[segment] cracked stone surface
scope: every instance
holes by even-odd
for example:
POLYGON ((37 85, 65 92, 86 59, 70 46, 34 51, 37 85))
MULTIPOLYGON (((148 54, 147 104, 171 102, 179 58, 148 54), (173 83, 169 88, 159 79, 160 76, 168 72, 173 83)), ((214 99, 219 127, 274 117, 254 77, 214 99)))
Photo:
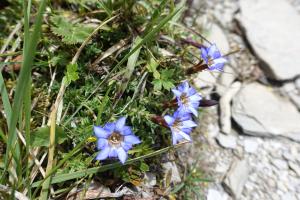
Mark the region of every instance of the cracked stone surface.
POLYGON ((256 53, 256 54, 266 65, 264 66, 267 71, 266 75, 267 75, 275 79, 282 80, 291 79, 300 74, 300 60, 299 56, 300 48, 300 16, 296 9, 286 0, 240 0, 240 8, 241 10, 239 20, 245 31, 250 44, 256 53))
POLYGON ((244 133, 256 136, 266 136, 270 137, 275 136, 281 136, 289 138, 298 141, 300 141, 300 119, 300 114, 295 106, 286 98, 281 97, 275 93, 272 89, 257 83, 252 83, 244 86, 236 96, 233 100, 232 110, 233 118, 239 125, 242 129, 244 133))
MULTIPOLYGON (((232 130, 226 135, 220 133, 218 108, 204 109, 200 117, 200 126, 193 135, 194 141, 193 146, 189 148, 189 154, 194 155, 190 160, 201 157, 201 167, 215 182, 209 184, 205 191, 207 200, 224 200, 260 200, 264 199, 277 200, 300 200, 300 111, 299 106, 300 92, 300 78, 294 79, 300 72, 300 59, 298 55, 300 51, 300 0, 222 0, 200 1, 194 0, 192 15, 198 15, 195 20, 198 26, 212 28, 216 23, 220 28, 218 34, 225 38, 229 45, 229 51, 239 48, 244 50, 238 53, 228 56, 229 63, 224 68, 225 73, 217 74, 216 78, 208 84, 212 93, 216 93, 221 97, 231 88, 233 82, 239 81, 243 84, 239 92, 232 100, 231 108, 233 117, 232 121, 232 130), (244 162, 248 164, 241 168, 233 168, 234 162, 244 162), (280 82, 279 86, 270 82, 268 78, 275 79, 280 82), (227 181, 230 176, 232 181, 227 181), (240 30, 240 24, 244 28, 240 30), (248 49, 249 45, 253 48, 248 49)), ((201 87, 207 86, 204 82, 201 87)))

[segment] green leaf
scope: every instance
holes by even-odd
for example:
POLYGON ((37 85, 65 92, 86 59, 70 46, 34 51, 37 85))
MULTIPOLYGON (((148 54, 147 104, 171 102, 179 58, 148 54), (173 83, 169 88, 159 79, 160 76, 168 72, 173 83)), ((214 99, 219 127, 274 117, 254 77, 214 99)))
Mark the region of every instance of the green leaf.
POLYGON ((145 172, 149 171, 149 167, 146 163, 142 162, 141 163, 140 167, 139 167, 141 171, 145 172))
POLYGON ((50 27, 53 33, 57 35, 62 37, 62 41, 67 44, 72 44, 83 43, 88 36, 93 32, 94 28, 91 27, 80 23, 73 24, 65 18, 61 16, 51 16, 51 22, 55 25, 50 27))
POLYGON ((158 65, 159 65, 154 58, 151 58, 149 62, 146 67, 148 67, 146 68, 150 71, 148 72, 152 72, 155 79, 160 79, 160 74, 157 70, 158 65))
MULTIPOLYGON (((31 143, 32 147, 40 147, 42 146, 49 147, 49 143, 50 127, 46 126, 47 127, 43 127, 39 128, 32 133, 31 136, 31 143)), ((66 134, 61 127, 57 126, 56 127, 56 144, 61 144, 68 138, 66 134)))
POLYGON ((152 81, 152 83, 154 86, 154 90, 156 91, 160 91, 162 88, 162 81, 158 79, 156 79, 152 81))
POLYGON ((65 76, 66 78, 67 84, 69 84, 73 81, 76 81, 79 77, 79 76, 77 71, 78 67, 77 63, 71 64, 71 63, 67 65, 67 71, 65 76))
POLYGON ((175 87, 175 86, 172 82, 168 81, 163 81, 162 83, 163 87, 167 90, 169 90, 175 87))
POLYGON ((161 79, 166 80, 170 79, 173 75, 175 70, 173 69, 164 69, 163 71, 162 69, 161 79))

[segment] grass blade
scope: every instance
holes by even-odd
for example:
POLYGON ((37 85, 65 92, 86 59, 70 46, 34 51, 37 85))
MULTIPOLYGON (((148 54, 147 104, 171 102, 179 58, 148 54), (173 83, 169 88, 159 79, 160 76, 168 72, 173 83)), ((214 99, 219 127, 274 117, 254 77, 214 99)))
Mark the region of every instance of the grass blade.
POLYGON ((129 53, 125 55, 118 64, 114 67, 103 81, 105 83, 109 76, 111 74, 125 62, 128 58, 144 44, 152 40, 157 33, 159 32, 162 27, 166 24, 179 12, 184 8, 182 7, 175 10, 169 15, 164 18, 157 26, 148 33, 145 36, 129 53))
MULTIPOLYGON (((132 75, 136 65, 136 63, 138 59, 140 53, 141 47, 141 46, 128 58, 127 67, 125 71, 124 78, 123 76, 122 82, 117 92, 116 93, 116 100, 114 104, 114 106, 117 104, 123 94, 126 89, 132 75)), ((139 37, 137 37, 134 42, 132 48, 133 49, 140 43, 142 39, 139 37)))
MULTIPOLYGON (((97 173, 102 172, 120 167, 122 165, 119 161, 114 163, 105 165, 98 167, 91 168, 84 170, 66 174, 59 174, 53 177, 51 181, 51 184, 63 182, 65 181, 83 177, 86 176, 97 173)), ((158 150, 146 155, 131 159, 128 160, 124 165, 127 165, 132 163, 162 154, 174 149, 181 147, 181 146, 186 143, 181 143, 174 146, 165 147, 165 148, 158 150)), ((41 181, 33 182, 32 187, 39 187, 43 181, 44 180, 41 181)))
POLYGON ((11 124, 10 123, 11 113, 11 105, 9 99, 9 98, 4 82, 4 80, 1 72, 0 74, 0 92, 3 104, 4 110, 6 117, 7 125, 11 124))
MULTIPOLYGON (((17 137, 15 129, 19 115, 19 112, 22 104, 26 89, 30 76, 31 71, 38 41, 40 37, 41 26, 42 22, 42 15, 45 9, 46 5, 46 0, 42 0, 39 9, 34 26, 34 30, 29 41, 27 40, 26 49, 24 49, 24 58, 21 69, 18 81, 17 82, 15 94, 13 102, 12 111, 8 131, 8 138, 6 154, 5 161, 5 169, 7 169, 10 163, 9 156, 11 151, 15 151, 17 158, 14 159, 18 164, 20 161, 20 157, 18 149, 12 150, 14 149, 12 145, 14 141, 17 141, 17 137)), ((25 40, 28 39, 30 38, 25 38, 25 40)))

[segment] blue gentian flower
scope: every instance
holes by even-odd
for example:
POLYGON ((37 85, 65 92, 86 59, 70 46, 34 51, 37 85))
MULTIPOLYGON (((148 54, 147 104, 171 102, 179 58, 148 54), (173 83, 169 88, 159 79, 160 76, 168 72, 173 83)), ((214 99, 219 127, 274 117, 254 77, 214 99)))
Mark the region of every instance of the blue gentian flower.
POLYGON ((96 158, 96 160, 104 160, 108 158, 116 157, 124 164, 126 160, 128 155, 127 154, 128 150, 131 149, 134 144, 138 144, 141 142, 139 138, 133 134, 133 133, 130 127, 125 125, 126 117, 122 117, 115 122, 111 123, 107 123, 104 127, 98 126, 94 126, 94 133, 97 138, 97 150, 101 150, 98 154, 96 158))
POLYGON ((197 110, 199 106, 200 101, 202 98, 193 87, 190 87, 187 81, 186 81, 181 84, 175 89, 172 89, 172 91, 175 95, 177 99, 178 106, 179 106, 178 110, 182 113, 192 113, 196 116, 198 116, 198 112, 197 110))
POLYGON ((173 145, 174 145, 183 140, 186 140, 191 141, 190 133, 192 130, 192 128, 197 126, 197 124, 193 121, 192 120, 191 115, 188 113, 181 113, 181 112, 177 110, 173 115, 174 116, 165 115, 164 118, 167 124, 171 130, 172 134, 172 139, 173 145))
POLYGON ((210 45, 212 46, 206 47, 201 47, 201 55, 207 65, 209 70, 217 70, 222 71, 225 63, 228 61, 224 57, 223 58, 219 50, 215 44, 210 45))

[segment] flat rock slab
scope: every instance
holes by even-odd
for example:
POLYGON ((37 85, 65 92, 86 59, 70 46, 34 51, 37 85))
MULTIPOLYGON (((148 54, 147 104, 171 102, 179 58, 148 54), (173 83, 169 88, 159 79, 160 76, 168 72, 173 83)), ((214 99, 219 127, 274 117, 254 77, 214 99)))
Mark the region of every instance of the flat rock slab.
POLYGON ((300 74, 300 58, 299 54, 300 50, 300 14, 289 4, 287 0, 240 0, 240 5, 241 13, 238 19, 245 30, 247 39, 259 58, 266 64, 265 69, 269 77, 279 80, 284 80, 291 79, 300 74))
POLYGON ((245 134, 257 136, 268 136, 266 137, 281 136, 286 137, 299 142, 300 140, 300 114, 295 106, 291 102, 284 98, 279 96, 272 91, 272 89, 257 83, 252 83, 247 85, 246 85, 239 91, 237 95, 233 100, 232 110, 232 114, 233 118, 242 129, 245 134))
POLYGON ((235 199, 239 199, 240 195, 241 195, 245 184, 248 178, 250 172, 250 168, 249 165, 246 160, 241 160, 243 161, 239 161, 233 162, 233 163, 230 169, 223 182, 223 183, 225 187, 232 195, 235 199))

